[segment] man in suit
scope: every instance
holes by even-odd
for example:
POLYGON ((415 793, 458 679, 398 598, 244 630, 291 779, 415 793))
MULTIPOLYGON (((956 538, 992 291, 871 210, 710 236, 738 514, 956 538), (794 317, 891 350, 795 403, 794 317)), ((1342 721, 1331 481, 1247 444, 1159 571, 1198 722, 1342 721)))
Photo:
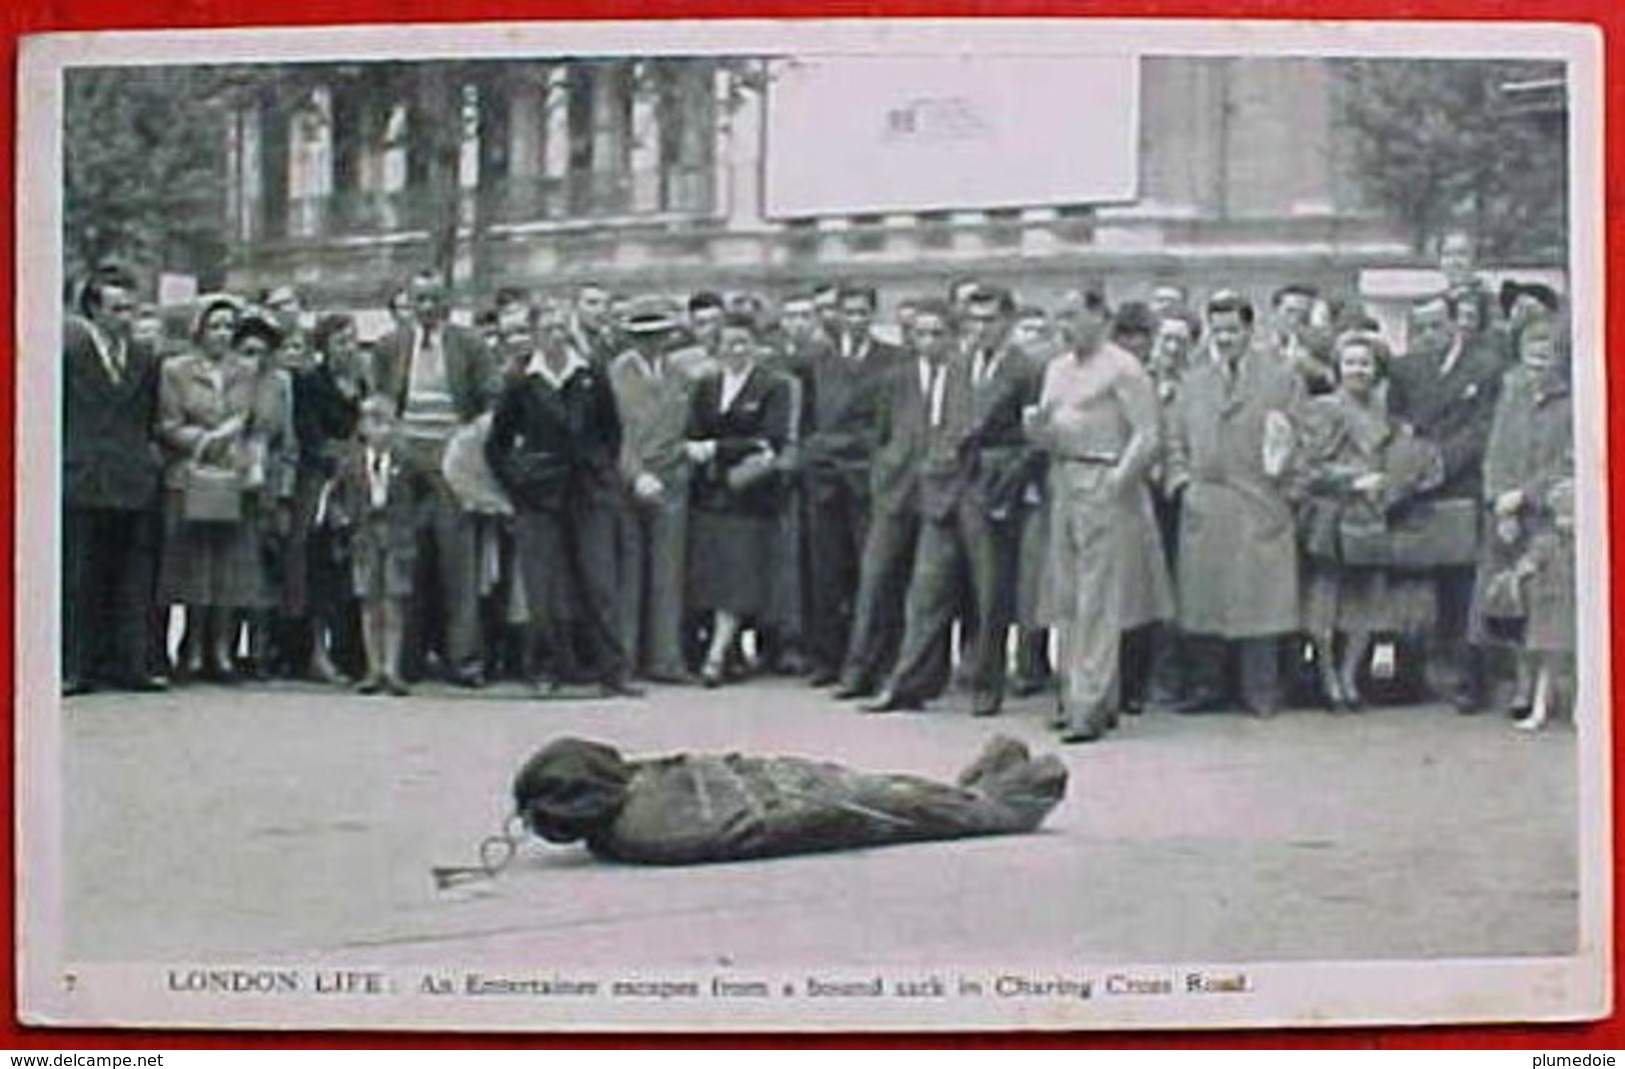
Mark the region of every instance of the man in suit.
MULTIPOLYGON (((1482 467, 1504 367, 1492 345, 1470 345, 1457 326, 1455 297, 1443 294, 1426 298, 1413 307, 1409 322, 1409 354, 1391 364, 1388 399, 1391 414, 1440 447, 1444 465, 1444 479, 1431 498, 1482 501, 1482 467)), ((1464 713, 1476 712, 1485 702, 1486 673, 1479 648, 1470 643, 1469 624, 1475 569, 1470 565, 1438 570, 1439 618, 1437 636, 1444 658, 1454 663, 1456 679, 1449 689, 1451 703, 1464 713)))
MULTIPOLYGON (((967 648, 967 674, 973 694, 973 716, 998 714, 1004 690, 1006 637, 1013 607, 1016 552, 1019 545, 1021 494, 1025 488, 1026 444, 1022 428, 1022 410, 1037 398, 1032 365, 1006 341, 1016 306, 1010 292, 986 286, 966 298, 967 350, 955 358, 923 343, 919 347, 929 366, 920 369, 918 388, 927 403, 919 481, 920 531, 906 597, 904 637, 899 657, 883 692, 864 708, 870 713, 919 708, 932 693, 940 663, 936 652, 957 615, 961 569, 969 573, 975 624, 967 648)), ((919 339, 921 316, 917 315, 914 336, 919 339)))
MULTIPOLYGON (((808 607, 808 641, 814 687, 836 684, 851 632, 870 511, 870 465, 881 385, 888 371, 903 362, 902 350, 866 338, 865 344, 848 347, 848 356, 818 329, 811 296, 787 299, 782 310, 787 350, 805 385, 807 419, 801 447, 802 484, 807 505, 808 607)), ((864 306, 860 316, 873 314, 867 295, 861 294, 851 303, 864 306)), ((898 635, 880 639, 883 645, 894 647, 898 635)))
POLYGON ((878 293, 872 286, 848 285, 839 290, 839 329, 833 339, 837 354, 844 359, 862 364, 874 357, 880 365, 897 362, 903 356, 900 347, 887 343, 876 336, 874 330, 878 307, 878 293))
POLYGON ((63 616, 62 685, 65 696, 97 687, 147 691, 166 689, 167 681, 151 669, 159 661, 153 611, 159 531, 160 461, 153 438, 159 378, 158 358, 151 348, 134 343, 132 329, 137 308, 132 277, 118 267, 99 268, 81 289, 78 315, 69 315, 64 322, 63 381, 63 616))
POLYGON ((902 630, 903 607, 920 527, 920 475, 933 403, 938 414, 942 412, 947 366, 957 345, 952 311, 945 302, 934 300, 919 303, 907 337, 910 354, 880 375, 873 389, 877 398, 870 472, 870 515, 861 558, 861 568, 852 626, 834 698, 842 700, 873 695, 895 659, 896 639, 902 630))
POLYGON ((375 354, 375 388, 397 405, 403 445, 430 475, 431 487, 414 597, 413 644, 420 652, 437 641, 446 677, 456 685, 477 688, 485 683, 480 624, 476 517, 465 511, 441 473, 445 447, 453 434, 491 408, 502 384, 492 352, 476 332, 449 322, 449 299, 443 282, 426 272, 412 279, 408 289, 416 321, 381 340, 375 354))
POLYGON ((689 468, 684 450, 692 379, 672 363, 668 348, 677 342, 677 319, 671 308, 660 298, 641 298, 630 306, 623 329, 633 345, 612 362, 608 372, 623 429, 618 469, 624 492, 618 532, 619 619, 622 645, 633 671, 654 682, 685 683, 693 681, 684 660, 681 637, 688 512, 689 468))

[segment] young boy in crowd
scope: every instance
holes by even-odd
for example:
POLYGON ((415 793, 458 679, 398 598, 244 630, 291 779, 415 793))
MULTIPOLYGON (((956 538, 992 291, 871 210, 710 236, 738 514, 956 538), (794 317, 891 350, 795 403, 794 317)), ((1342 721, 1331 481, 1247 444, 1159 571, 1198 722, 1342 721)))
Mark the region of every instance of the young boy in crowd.
POLYGON ((400 677, 403 638, 413 590, 419 515, 427 478, 397 445, 395 408, 389 398, 374 394, 361 403, 359 425, 360 445, 344 458, 335 477, 327 519, 329 525, 349 528, 351 574, 356 596, 360 601, 367 672, 358 687, 360 693, 404 695, 410 692, 400 677))

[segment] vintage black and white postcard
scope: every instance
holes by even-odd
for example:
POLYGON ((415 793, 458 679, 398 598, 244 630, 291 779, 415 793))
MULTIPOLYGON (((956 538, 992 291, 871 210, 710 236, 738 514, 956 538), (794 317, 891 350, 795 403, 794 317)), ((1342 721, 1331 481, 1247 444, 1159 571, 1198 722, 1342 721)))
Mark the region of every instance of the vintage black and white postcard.
POLYGON ((21 73, 17 651, 20 1011, 27 1024, 511 1030, 1062 1029, 1586 1020, 1611 1009, 1601 37, 1580 25, 859 20, 472 24, 55 35, 24 40, 21 73))

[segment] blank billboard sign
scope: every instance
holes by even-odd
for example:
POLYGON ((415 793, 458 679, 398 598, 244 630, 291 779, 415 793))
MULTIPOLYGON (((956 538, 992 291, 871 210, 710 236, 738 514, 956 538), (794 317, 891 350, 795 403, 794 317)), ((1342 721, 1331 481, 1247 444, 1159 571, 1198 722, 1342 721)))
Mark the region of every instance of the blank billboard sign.
POLYGON ((765 213, 774 218, 1130 201, 1136 196, 1138 157, 1138 59, 1132 56, 963 55, 943 57, 799 57, 775 62, 767 102, 765 213))

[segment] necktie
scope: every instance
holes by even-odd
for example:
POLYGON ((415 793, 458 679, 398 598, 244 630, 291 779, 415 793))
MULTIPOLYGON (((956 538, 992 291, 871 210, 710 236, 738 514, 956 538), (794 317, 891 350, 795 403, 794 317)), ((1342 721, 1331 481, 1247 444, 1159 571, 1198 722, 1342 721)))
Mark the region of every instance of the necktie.
POLYGON ((374 508, 383 508, 387 502, 387 490, 385 460, 386 455, 380 452, 374 454, 372 459, 370 487, 371 495, 371 502, 374 508))
POLYGON ((928 400, 930 425, 935 428, 941 425, 943 414, 943 367, 942 363, 936 363, 932 367, 928 400))

